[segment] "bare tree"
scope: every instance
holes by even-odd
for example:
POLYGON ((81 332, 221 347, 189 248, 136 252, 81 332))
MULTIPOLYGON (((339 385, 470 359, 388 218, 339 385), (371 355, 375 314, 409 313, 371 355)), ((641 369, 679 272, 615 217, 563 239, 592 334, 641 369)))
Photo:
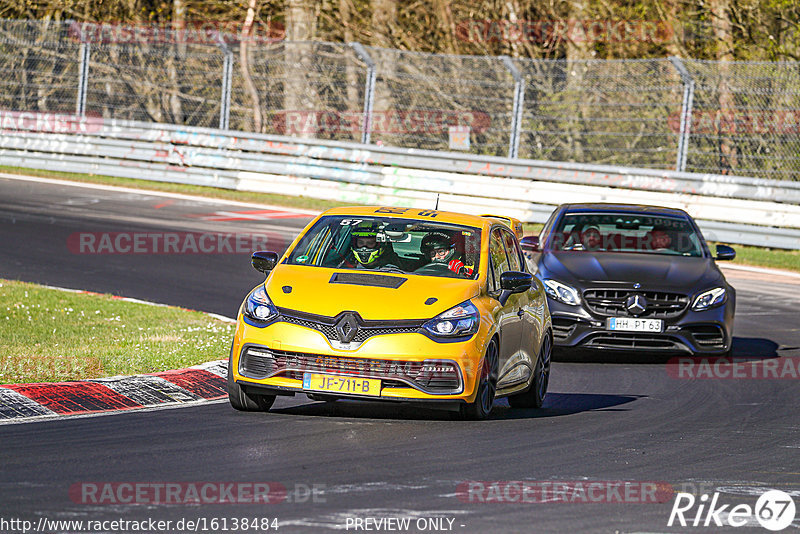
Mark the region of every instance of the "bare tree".
POLYGON ((181 92, 181 81, 178 72, 178 65, 184 65, 187 50, 186 39, 181 36, 186 28, 186 7, 183 0, 173 0, 173 8, 172 29, 178 36, 176 44, 176 55, 170 54, 168 61, 167 69, 169 78, 174 90, 169 97, 169 106, 172 116, 172 122, 176 124, 182 124, 184 121, 181 98, 177 95, 181 92))
POLYGON ((585 128, 585 122, 591 112, 589 101, 583 96, 586 89, 584 79, 587 67, 586 60, 592 57, 592 45, 581 30, 583 21, 588 18, 587 0, 572 0, 568 3, 569 10, 566 22, 567 27, 566 52, 566 71, 567 81, 566 85, 568 97, 575 98, 578 105, 574 120, 570 120, 567 133, 572 151, 572 159, 579 162, 585 162, 582 139, 585 128))
MULTIPOLYGON (((357 71, 352 63, 348 62, 346 68, 346 96, 347 106, 349 110, 358 110, 362 107, 359 98, 359 93, 358 88, 360 80, 357 71)), ((352 28, 354 6, 352 0, 339 0, 339 13, 343 31, 343 35, 345 43, 349 43, 355 41, 355 37, 352 28)))
MULTIPOLYGON (((736 105, 734 100, 734 96, 730 89, 731 74, 729 62, 734 59, 734 45, 729 0, 710 0, 708 4, 711 16, 712 27, 716 46, 716 59, 722 62, 718 64, 718 98, 721 117, 726 121, 733 121, 728 130, 735 130, 736 105)), ((723 135, 720 139, 720 168, 732 171, 737 167, 738 160, 734 143, 723 135)))
MULTIPOLYGON (((317 97, 312 80, 317 76, 313 62, 313 54, 314 46, 312 42, 316 37, 316 13, 315 0, 287 0, 286 9, 286 40, 284 45, 285 63, 284 110, 291 112, 306 110, 311 111, 309 115, 302 114, 310 119, 317 116, 318 106, 317 97)), ((313 133, 313 129, 304 129, 301 130, 301 136, 309 136, 313 133)))
POLYGON ((258 0, 248 0, 248 7, 241 34, 240 45, 239 49, 240 53, 240 63, 246 89, 252 101, 253 119, 253 128, 255 132, 263 132, 263 120, 258 92, 251 75, 248 51, 248 46, 258 5, 258 0))

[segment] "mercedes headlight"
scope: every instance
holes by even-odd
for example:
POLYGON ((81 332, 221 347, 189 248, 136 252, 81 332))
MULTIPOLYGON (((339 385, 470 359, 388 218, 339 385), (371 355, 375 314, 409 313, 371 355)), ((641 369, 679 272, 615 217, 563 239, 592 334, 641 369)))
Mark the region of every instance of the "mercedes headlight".
POLYGON ((278 315, 278 311, 269 298, 263 285, 260 285, 249 294, 245 302, 243 313, 250 319, 260 322, 266 322, 278 315))
POLYGON ((547 295, 553 299, 568 305, 579 305, 581 301, 578 291, 574 288, 570 286, 552 279, 545 279, 543 282, 547 295))
POLYGON ((726 289, 722 287, 718 287, 704 292, 697 296, 691 308, 696 311, 702 311, 721 305, 726 299, 726 289))
POLYGON ((480 320, 478 309, 469 301, 466 301, 440 314, 423 325, 423 328, 429 332, 432 336, 437 337, 454 338, 466 336, 470 336, 477 332, 480 320))

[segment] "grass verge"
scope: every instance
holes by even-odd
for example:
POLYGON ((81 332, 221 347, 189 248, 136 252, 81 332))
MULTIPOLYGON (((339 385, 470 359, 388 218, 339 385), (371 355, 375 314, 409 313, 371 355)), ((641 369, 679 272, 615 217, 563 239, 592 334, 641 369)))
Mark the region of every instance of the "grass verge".
MULTIPOLYGON (((284 195, 238 191, 211 187, 158 182, 98 175, 32 169, 18 167, 0 166, 0 172, 61 179, 82 182, 121 186, 139 189, 179 193, 228 200, 268 204, 307 209, 322 210, 351 204, 342 202, 284 195)), ((800 251, 792 251, 736 245, 737 256, 732 264, 747 265, 788 270, 800 272, 800 251)), ((524 227, 525 233, 538 233, 544 225, 525 223, 524 227)))
MULTIPOLYGON (((800 251, 794 251, 775 249, 771 249, 739 245, 734 245, 737 254, 735 259, 730 263, 734 264, 754 266, 786 270, 800 272, 800 251)), ((723 265, 728 262, 723 262, 719 265, 723 265)))
POLYGON ((75 293, 46 288, 35 284, 0 279, 0 366, 0 384, 62 381, 156 372, 185 367, 227 357, 234 326, 200 312, 123 301, 107 295, 75 293))

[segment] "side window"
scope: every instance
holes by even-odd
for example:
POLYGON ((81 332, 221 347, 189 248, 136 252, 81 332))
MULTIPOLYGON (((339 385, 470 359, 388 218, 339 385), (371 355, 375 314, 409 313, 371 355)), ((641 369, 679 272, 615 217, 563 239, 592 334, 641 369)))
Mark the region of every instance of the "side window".
POLYGON ((487 273, 487 292, 492 293, 499 291, 499 283, 496 279, 494 272, 494 268, 490 260, 489 267, 487 273))
POLYGON ((495 228, 492 232, 490 240, 490 254, 491 262, 494 274, 494 283, 492 289, 494 291, 499 290, 499 281, 501 273, 509 271, 508 260, 503 243, 503 239, 502 230, 495 228))
POLYGON ((523 270, 521 266, 519 250, 516 245, 516 241, 513 235, 507 231, 503 231, 503 238, 508 256, 508 260, 509 270, 516 271, 521 271, 523 270))

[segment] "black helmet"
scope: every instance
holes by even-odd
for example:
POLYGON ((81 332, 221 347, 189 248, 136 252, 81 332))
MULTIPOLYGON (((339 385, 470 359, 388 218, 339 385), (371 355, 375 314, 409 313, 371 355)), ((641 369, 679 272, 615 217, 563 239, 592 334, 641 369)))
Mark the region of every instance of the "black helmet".
POLYGON ((455 256, 456 250, 456 246, 451 236, 443 232, 431 232, 423 238, 421 245, 421 251, 429 261, 440 263, 448 263, 455 256), (447 251, 443 258, 434 254, 434 251, 442 249, 447 251))

